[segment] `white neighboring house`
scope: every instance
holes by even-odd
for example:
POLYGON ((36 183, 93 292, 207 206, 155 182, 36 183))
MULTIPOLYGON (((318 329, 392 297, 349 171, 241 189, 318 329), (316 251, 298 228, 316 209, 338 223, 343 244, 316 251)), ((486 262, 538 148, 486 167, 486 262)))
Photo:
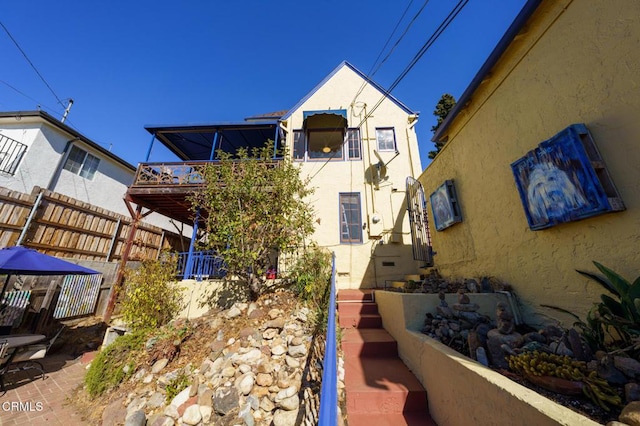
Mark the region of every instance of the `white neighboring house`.
MULTIPOLYGON (((19 111, 15 112, 0 112, 0 186, 16 191, 30 194, 34 187, 44 188, 105 209, 131 217, 123 199, 128 186, 133 180, 136 171, 135 167, 47 113, 43 111, 19 111)), ((148 223, 175 232, 175 228, 164 216, 153 214, 144 219, 148 223)))

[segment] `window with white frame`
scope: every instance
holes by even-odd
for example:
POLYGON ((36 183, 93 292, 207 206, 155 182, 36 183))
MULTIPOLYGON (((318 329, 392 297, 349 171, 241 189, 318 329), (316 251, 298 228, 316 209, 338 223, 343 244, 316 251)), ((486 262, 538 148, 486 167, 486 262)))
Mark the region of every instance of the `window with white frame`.
POLYGON ((15 140, 0 134, 0 172, 12 175, 14 175, 26 151, 27 146, 15 140))
POLYGON ((376 133, 377 147, 378 151, 396 151, 396 144, 394 128, 390 127, 391 128, 376 128, 376 133))
POLYGON ((350 244, 355 243, 361 243, 363 238, 360 193, 339 193, 340 235, 340 243, 350 244))
POLYGON ((63 168, 71 172, 80 176, 92 180, 99 165, 100 160, 96 157, 81 149, 76 146, 73 146, 68 156, 63 168))
POLYGON ((349 160, 362 160, 362 154, 360 132, 359 128, 347 129, 346 142, 346 149, 343 149, 344 141, 342 132, 322 130, 310 130, 306 132, 303 130, 293 130, 293 159, 297 161, 314 160, 344 160, 345 158, 349 160))
POLYGON ((360 130, 357 128, 347 129, 347 146, 348 144, 347 158, 350 160, 358 160, 362 159, 361 147, 360 130))

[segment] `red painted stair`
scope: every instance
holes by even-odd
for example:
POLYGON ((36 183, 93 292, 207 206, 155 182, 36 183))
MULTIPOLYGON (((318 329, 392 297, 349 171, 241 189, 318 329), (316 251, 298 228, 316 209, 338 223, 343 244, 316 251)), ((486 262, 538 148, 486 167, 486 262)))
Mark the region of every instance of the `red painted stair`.
POLYGON ((344 355, 345 381, 347 404, 347 422, 349 426, 437 426, 428 413, 426 392, 418 380, 398 357, 396 341, 382 327, 382 322, 371 290, 339 290, 338 297, 339 326, 343 329, 341 342, 344 355))

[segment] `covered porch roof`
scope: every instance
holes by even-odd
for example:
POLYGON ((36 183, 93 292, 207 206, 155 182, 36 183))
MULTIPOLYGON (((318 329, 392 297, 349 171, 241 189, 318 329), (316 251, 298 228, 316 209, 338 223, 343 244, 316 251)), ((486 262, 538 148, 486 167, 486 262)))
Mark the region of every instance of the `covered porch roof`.
POLYGON ((225 122, 198 124, 176 125, 149 125, 144 128, 181 160, 186 161, 206 161, 215 159, 215 151, 220 150, 234 154, 239 148, 244 147, 249 149, 263 147, 267 140, 272 140, 276 142, 276 148, 281 148, 283 141, 283 133, 279 126, 279 120, 255 122, 225 122))

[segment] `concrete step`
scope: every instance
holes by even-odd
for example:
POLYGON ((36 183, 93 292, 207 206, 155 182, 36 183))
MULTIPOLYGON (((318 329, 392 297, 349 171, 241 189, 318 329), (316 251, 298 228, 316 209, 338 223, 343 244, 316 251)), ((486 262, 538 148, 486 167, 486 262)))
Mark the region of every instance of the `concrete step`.
POLYGON ((374 294, 373 289, 347 289, 345 290, 339 290, 337 296, 337 301, 365 301, 372 302, 374 299, 374 294))
POLYGON ((427 411, 412 411, 410 412, 394 414, 390 413, 384 414, 349 414, 347 417, 348 425, 351 426, 437 426, 427 411))
POLYGON ((369 302, 367 303, 340 302, 338 303, 338 311, 340 316, 348 316, 369 315, 373 315, 378 314, 378 307, 376 303, 369 302))
POLYGON ((397 343, 391 335, 383 329, 369 329, 347 328, 343 330, 343 335, 341 341, 342 348, 346 358, 391 357, 397 357, 397 343))
POLYGON ((399 358, 365 358, 345 357, 345 384, 347 404, 347 411, 350 415, 359 414, 390 413, 395 414, 418 411, 426 415, 428 411, 428 405, 426 392, 418 380, 409 370, 399 358))
POLYGON ((382 317, 378 314, 361 314, 353 315, 339 314, 339 326, 343 328, 382 328, 382 317))

